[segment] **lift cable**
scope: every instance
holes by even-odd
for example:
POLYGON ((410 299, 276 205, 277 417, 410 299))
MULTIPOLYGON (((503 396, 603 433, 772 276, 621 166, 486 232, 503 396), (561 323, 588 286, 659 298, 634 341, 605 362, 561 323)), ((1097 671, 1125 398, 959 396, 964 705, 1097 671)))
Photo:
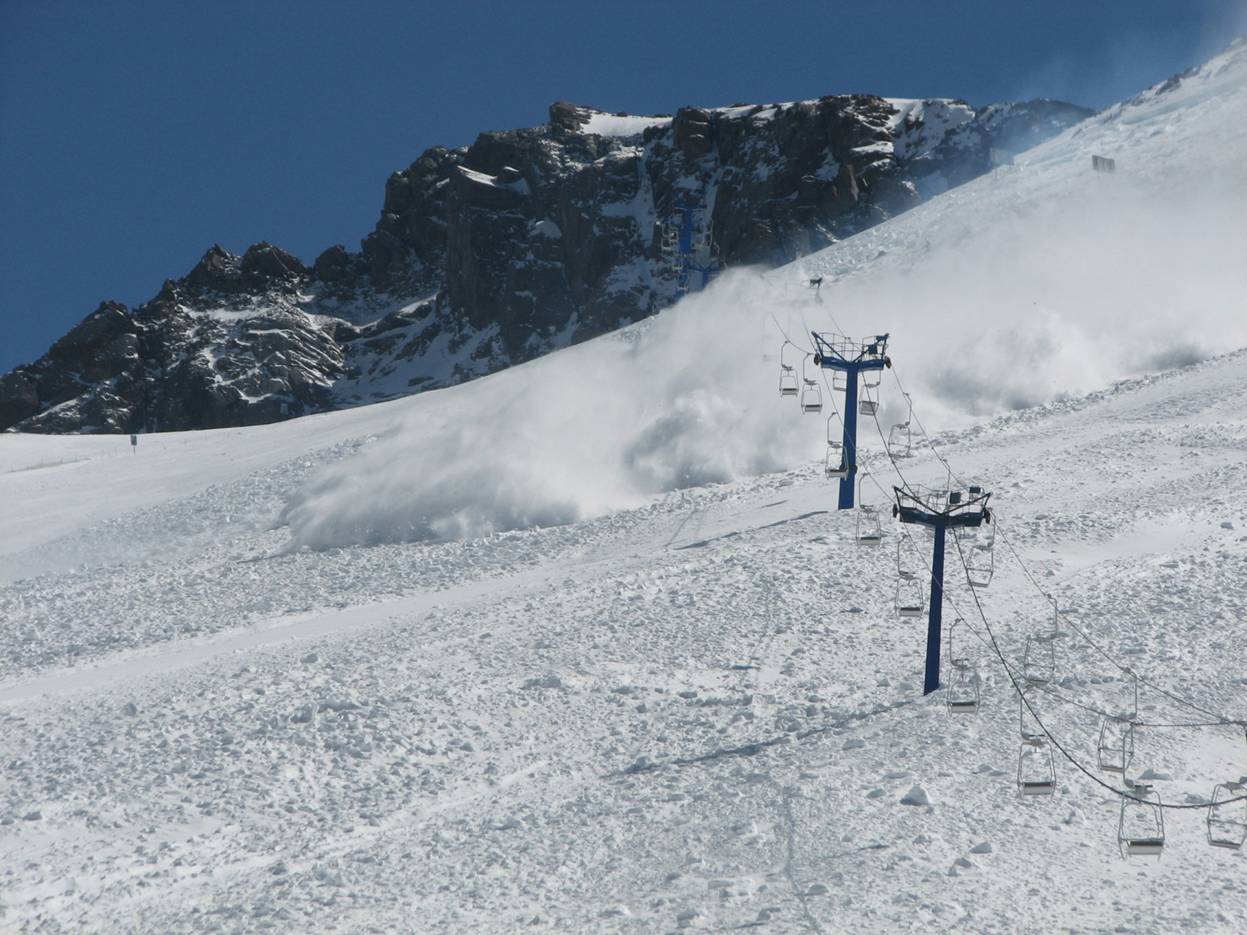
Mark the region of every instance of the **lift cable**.
MULTIPOLYGON (((1242 726, 1239 722, 1226 721, 1171 722, 1167 723, 1139 721, 1132 718, 1128 722, 1133 726, 1139 728, 1172 729, 1190 729, 1223 726, 1242 726)), ((1049 695, 1059 702, 1076 707, 1101 717, 1106 718, 1119 719, 1121 715, 1108 712, 1070 697, 1054 690, 1048 686, 1043 684, 1033 686, 1038 690, 1049 695)))
MULTIPOLYGON (((1056 750, 1081 772, 1095 783, 1119 798, 1151 805, 1159 805, 1162 809, 1182 810, 1203 809, 1208 807, 1208 803, 1186 804, 1155 803, 1131 794, 1127 791, 1121 790, 1105 782, 1089 770, 1068 751, 1052 734, 1041 720, 1021 687, 1015 674, 1002 652, 982 606, 978 593, 970 583, 970 570, 961 546, 960 537, 953 535, 958 555, 976 611, 982 622, 990 641, 990 648, 1001 664, 1024 705, 1044 735, 1056 750)), ((889 456, 889 460, 907 489, 912 489, 894 459, 889 456)), ((1247 794, 1225 800, 1224 804, 1241 801, 1247 801, 1247 794)), ((1226 719, 1222 721, 1217 721, 1217 725, 1243 723, 1226 719)), ((941 463, 945 464, 951 476, 956 477, 945 459, 939 457, 941 463)), ((918 421, 920 429, 930 445, 929 436, 918 421)), ((882 430, 876 421, 882 439, 882 430)), ((1037 587, 1041 594, 1047 597, 1041 589, 1037 587)), ((882 488, 876 480, 876 486, 882 488)), ((953 603, 954 612, 957 608, 953 603)), ((1123 667, 1123 671, 1129 671, 1123 667)))
MULTIPOLYGON (((1183 698, 1160 685, 1140 675, 1131 668, 1117 661, 1082 629, 1067 617, 1065 622, 1090 646, 1117 669, 1138 679, 1139 683, 1189 709, 1215 721, 1209 726, 1230 725, 1242 726, 1247 732, 1247 721, 1231 718, 1183 698)), ((1038 593, 1047 600, 1055 603, 1054 597, 1043 588, 1017 551, 1008 535, 994 518, 997 533, 1028 580, 1038 593)), ((912 400, 911 396, 911 415, 927 445, 952 478, 960 483, 965 482, 953 470, 951 464, 938 450, 916 411, 912 410, 912 400)), ((876 426, 892 466, 908 492, 913 492, 887 446, 881 425, 875 416, 876 426)), ((905 390, 894 365, 891 370, 898 387, 904 395, 905 390)))
MULTIPOLYGON (((1091 780, 1116 796, 1165 809, 1180 810, 1207 809, 1208 803, 1173 804, 1152 802, 1116 788, 1100 779, 1080 762, 1057 740, 1038 716, 1001 651, 977 593, 971 588, 971 596, 991 642, 993 651, 1004 668, 1023 704, 1047 739, 1070 763, 1091 780)), ((958 539, 954 537, 957 548, 958 556, 968 581, 970 572, 958 539)), ((1247 801, 1247 794, 1224 800, 1225 804, 1240 801, 1247 801)))
MULTIPOLYGON (((1107 661, 1121 671, 1138 678, 1139 683, 1167 697, 1174 702, 1207 717, 1214 719, 1216 724, 1235 724, 1247 726, 1247 722, 1230 718, 1181 697, 1158 684, 1140 675, 1130 668, 1117 661, 1084 630, 1067 618, 1068 625, 1081 636, 1083 640, 1107 661)), ((1008 535, 998 525, 997 533, 1027 578, 1039 593, 1050 601, 1053 599, 1043 589, 1014 547, 1008 535)))
MULTIPOLYGON (((970 571, 958 536, 954 536, 958 554, 974 604, 990 639, 990 647, 1000 662, 1022 701, 1046 737, 1059 752, 1084 775, 1117 797, 1145 804, 1158 804, 1161 808, 1179 810, 1206 808, 1207 804, 1192 804, 1182 805, 1150 802, 1113 787, 1096 776, 1071 755, 1061 743, 1049 732, 1020 688, 1016 676, 1002 653, 982 607, 979 596, 970 581, 970 571)), ((1176 702, 1216 720, 1207 724, 1137 725, 1159 727, 1201 727, 1231 725, 1241 726, 1247 736, 1247 722, 1226 718, 1186 700, 1140 676, 1130 668, 1117 662, 1084 631, 1067 619, 1067 623, 1090 645, 1119 670, 1130 675, 1141 683, 1176 702)), ((912 408, 912 398, 906 392, 894 365, 890 369, 901 393, 911 399, 911 415, 928 447, 936 458, 945 468, 950 478, 962 482, 947 459, 940 453, 918 415, 912 408)), ((1047 600, 1055 602, 1037 581, 1006 535, 997 527, 996 533, 1001 536, 1013 557, 1037 592, 1047 600)), ((913 490, 891 451, 876 412, 874 420, 888 459, 906 491, 912 494, 913 490)), ((954 602, 950 600, 950 604, 958 617, 985 646, 989 643, 961 616, 954 602)), ((1226 800, 1224 804, 1247 800, 1247 794, 1226 800)), ((887 496, 879 481, 871 475, 872 482, 887 496)))

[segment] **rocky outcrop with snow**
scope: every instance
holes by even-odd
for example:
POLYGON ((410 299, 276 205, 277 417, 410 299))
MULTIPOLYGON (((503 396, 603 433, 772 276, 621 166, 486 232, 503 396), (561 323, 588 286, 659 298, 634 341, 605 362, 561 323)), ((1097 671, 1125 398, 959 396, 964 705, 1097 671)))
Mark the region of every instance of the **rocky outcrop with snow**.
POLYGON ((182 279, 168 281, 154 299, 136 309, 105 302, 37 361, 0 377, 0 429, 42 432, 104 432, 188 429, 262 423, 457 383, 642 319, 677 299, 681 288, 663 238, 686 205, 698 234, 695 248, 702 264, 722 266, 781 263, 863 230, 991 168, 990 150, 1024 149, 1086 117, 1084 109, 1050 100, 976 108, 951 100, 895 101, 861 94, 784 104, 682 109, 673 116, 621 116, 561 102, 551 106, 548 124, 530 129, 484 133, 468 148, 434 148, 387 180, 381 218, 356 253, 338 244, 308 264, 270 243, 255 244, 239 257, 215 245, 182 279))

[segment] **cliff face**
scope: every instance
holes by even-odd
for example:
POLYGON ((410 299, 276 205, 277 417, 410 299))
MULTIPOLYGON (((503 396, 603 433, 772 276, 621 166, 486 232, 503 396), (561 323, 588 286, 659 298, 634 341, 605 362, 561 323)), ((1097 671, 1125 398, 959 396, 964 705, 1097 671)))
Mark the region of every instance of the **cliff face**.
POLYGON ((779 263, 851 235, 991 168, 991 150, 1023 150, 1089 115, 1073 105, 1047 101, 974 107, 950 100, 899 101, 854 94, 788 104, 682 109, 672 117, 611 115, 561 102, 551 106, 549 124, 531 129, 485 133, 464 149, 433 148, 387 180, 381 217, 356 254, 339 245, 325 250, 310 266, 273 244, 256 244, 239 257, 216 246, 182 279, 168 281, 153 300, 133 310, 107 301, 36 361, 0 378, 0 429, 63 432, 171 430, 263 423, 321 410, 365 403, 469 379, 634 322, 677 300, 683 286, 675 259, 678 228, 687 224, 683 257, 698 267, 779 263))

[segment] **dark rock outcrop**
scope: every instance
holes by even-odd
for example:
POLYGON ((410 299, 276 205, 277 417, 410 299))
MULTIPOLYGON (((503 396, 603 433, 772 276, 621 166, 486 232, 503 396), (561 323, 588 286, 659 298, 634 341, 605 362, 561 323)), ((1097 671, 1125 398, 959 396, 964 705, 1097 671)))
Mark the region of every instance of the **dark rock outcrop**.
POLYGON ((105 302, 39 359, 0 378, 0 430, 68 432, 191 429, 262 423, 316 411, 382 399, 469 379, 643 318, 675 301, 682 287, 669 253, 672 226, 688 215, 698 261, 706 265, 774 264, 808 253, 906 210, 927 197, 990 170, 992 151, 1026 149, 1088 115, 1087 111, 1052 100, 974 108, 960 101, 891 101, 867 95, 847 95, 782 105, 681 109, 671 118, 607 114, 565 102, 551 105, 547 126, 482 134, 466 149, 433 148, 386 181, 381 216, 355 254, 338 244, 322 252, 310 267, 278 246, 258 242, 239 256, 214 245, 184 278, 167 281, 154 299, 136 309, 105 302))

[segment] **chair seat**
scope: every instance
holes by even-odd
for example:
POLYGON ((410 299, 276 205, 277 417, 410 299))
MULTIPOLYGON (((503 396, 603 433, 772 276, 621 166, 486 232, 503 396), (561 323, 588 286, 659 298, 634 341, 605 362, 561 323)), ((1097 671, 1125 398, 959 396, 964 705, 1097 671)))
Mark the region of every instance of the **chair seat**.
POLYGON ((1055 789, 1055 784, 1049 780, 1041 780, 1037 781, 1023 781, 1020 785, 1020 790, 1023 795, 1042 795, 1051 794, 1055 789))

